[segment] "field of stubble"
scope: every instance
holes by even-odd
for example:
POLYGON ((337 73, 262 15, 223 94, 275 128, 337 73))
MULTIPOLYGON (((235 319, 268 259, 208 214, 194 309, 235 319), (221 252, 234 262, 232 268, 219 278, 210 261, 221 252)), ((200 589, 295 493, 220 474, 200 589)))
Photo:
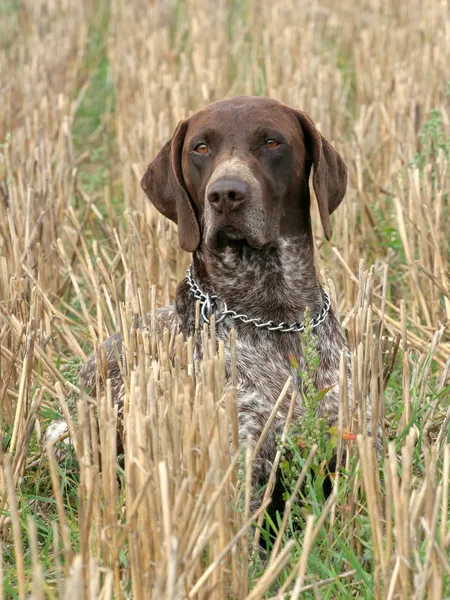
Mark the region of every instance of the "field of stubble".
MULTIPOLYGON (((2 598, 136 598, 174 599, 343 598, 437 599, 450 597, 450 523, 449 500, 450 448, 450 275, 449 271, 450 111, 450 8, 445 0, 363 0, 355 1, 251 0, 3 0, 0 6, 0 524, 2 598), (182 279, 190 257, 178 249, 175 227, 155 212, 138 185, 144 169, 181 119, 213 100, 242 93, 270 96, 309 112, 321 131, 341 153, 349 167, 349 186, 345 200, 333 218, 333 240, 326 243, 315 212, 313 216, 320 270, 350 339, 356 408, 368 392, 384 429, 384 454, 379 467, 371 442, 358 435, 328 502, 314 497, 314 482, 306 500, 272 525, 279 536, 261 559, 255 534, 264 515, 249 510, 250 485, 228 450, 228 429, 235 419, 233 398, 223 395, 223 355, 211 343, 202 364, 191 365, 191 342, 132 330, 133 317, 172 302, 177 281, 182 279), (126 338, 125 468, 116 459, 117 416, 106 397, 88 404, 79 396, 77 370, 92 348, 120 327, 126 338), (68 416, 74 444, 44 445, 46 426, 61 414, 68 416), (93 424, 96 411, 100 416, 100 437, 93 424), (192 382, 193 368, 198 373, 196 390, 192 382)), ((358 418, 347 426, 359 433, 358 418)))

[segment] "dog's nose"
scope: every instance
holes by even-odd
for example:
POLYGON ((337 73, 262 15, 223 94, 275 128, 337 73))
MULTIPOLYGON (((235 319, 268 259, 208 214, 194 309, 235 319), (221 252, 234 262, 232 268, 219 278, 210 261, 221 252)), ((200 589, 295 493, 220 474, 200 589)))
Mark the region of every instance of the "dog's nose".
POLYGON ((220 212, 225 210, 230 211, 237 210, 245 201, 247 196, 248 190, 247 184, 236 179, 219 178, 210 185, 207 195, 207 200, 214 208, 220 212))

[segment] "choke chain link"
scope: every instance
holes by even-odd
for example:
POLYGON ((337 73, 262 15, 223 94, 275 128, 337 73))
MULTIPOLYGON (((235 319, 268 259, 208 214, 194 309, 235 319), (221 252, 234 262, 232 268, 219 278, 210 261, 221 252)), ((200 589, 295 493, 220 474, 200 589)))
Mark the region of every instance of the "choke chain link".
MULTIPOLYGON (((217 306, 218 296, 214 294, 204 293, 197 284, 192 275, 191 267, 190 265, 186 271, 188 285, 195 299, 200 301, 200 312, 203 320, 209 325, 211 316, 215 311, 217 315, 215 323, 218 324, 228 317, 246 324, 253 324, 256 328, 263 329, 270 331, 279 331, 283 333, 294 332, 303 332, 306 326, 302 323, 294 323, 290 324, 282 322, 277 325, 271 320, 265 322, 259 318, 252 318, 245 314, 240 314, 233 310, 228 308, 225 302, 221 301, 225 309, 219 311, 217 306)), ((310 324, 313 329, 319 325, 324 322, 328 315, 331 305, 330 297, 326 291, 322 289, 324 298, 324 305, 320 314, 310 320, 310 324)))

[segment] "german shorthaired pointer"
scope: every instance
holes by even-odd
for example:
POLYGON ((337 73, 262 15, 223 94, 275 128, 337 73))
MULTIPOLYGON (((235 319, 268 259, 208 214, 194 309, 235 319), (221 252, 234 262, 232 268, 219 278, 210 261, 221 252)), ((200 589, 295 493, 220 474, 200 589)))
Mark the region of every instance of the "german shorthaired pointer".
MULTIPOLYGON (((318 414, 326 416, 330 425, 337 422, 339 409, 339 372, 340 354, 346 343, 340 325, 318 280, 314 264, 313 236, 311 227, 309 179, 313 165, 312 182, 326 239, 332 235, 330 215, 340 204, 346 191, 347 169, 339 154, 318 131, 308 115, 271 99, 241 96, 214 103, 179 123, 173 135, 149 166, 141 182, 143 189, 158 211, 178 225, 179 245, 194 256, 188 276, 178 286, 175 305, 157 311, 158 324, 189 336, 194 334, 196 298, 200 299, 205 321, 213 310, 216 318, 216 337, 224 341, 228 373, 230 368, 229 333, 233 327, 236 333, 239 441, 245 445, 249 433, 256 443, 289 376, 294 374, 290 362, 290 354, 302 365, 302 348, 299 334, 307 306, 313 321, 320 359, 314 382, 317 390, 330 389, 318 405, 318 414)), ((254 473, 255 485, 263 484, 267 479, 276 450, 276 439, 284 427, 289 402, 287 398, 264 442, 254 473)), ((115 356, 114 344, 121 353, 121 336, 117 334, 104 343, 115 400, 120 404, 123 396, 123 385, 115 356)), ((96 359, 92 355, 80 372, 85 387, 95 384, 96 359)), ((303 409, 299 392, 294 416, 300 416, 303 409)), ((301 391, 301 381, 295 376, 295 386, 301 391)))

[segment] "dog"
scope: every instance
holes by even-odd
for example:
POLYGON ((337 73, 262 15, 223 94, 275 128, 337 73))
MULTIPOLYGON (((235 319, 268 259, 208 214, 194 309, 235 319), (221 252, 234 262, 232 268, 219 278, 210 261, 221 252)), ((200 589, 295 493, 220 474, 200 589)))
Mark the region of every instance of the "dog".
MULTIPOLYGON (((156 314, 159 329, 168 328, 187 337, 194 335, 196 301, 200 300, 202 321, 209 322, 211 315, 215 315, 216 339, 224 341, 227 378, 231 378, 230 329, 235 328, 237 362, 236 367, 239 443, 244 447, 250 434, 255 445, 289 376, 294 376, 293 386, 298 392, 294 412, 294 419, 302 416, 302 383, 289 358, 294 355, 301 368, 305 365, 300 334, 304 327, 306 310, 316 340, 319 363, 313 379, 317 390, 328 390, 318 404, 317 414, 326 418, 330 426, 337 423, 339 412, 339 369, 341 352, 346 349, 345 336, 316 273, 310 209, 310 180, 314 189, 325 237, 329 240, 332 233, 330 217, 344 199, 347 183, 347 169, 340 155, 319 132, 308 114, 269 98, 241 96, 213 103, 178 124, 172 136, 148 167, 141 181, 142 188, 157 210, 178 225, 179 246, 194 255, 187 277, 178 285, 175 305, 159 309, 156 314)), ((253 479, 255 486, 264 485, 272 468, 277 442, 285 425, 289 402, 287 398, 279 410, 254 465, 253 479)), ((123 403, 124 388, 117 359, 122 353, 122 339, 117 333, 105 342, 98 355, 105 355, 115 403, 123 403)), ((92 354, 80 371, 81 384, 86 388, 95 386, 97 358, 92 354)), ((201 346, 196 346, 196 357, 201 358, 201 346)))

